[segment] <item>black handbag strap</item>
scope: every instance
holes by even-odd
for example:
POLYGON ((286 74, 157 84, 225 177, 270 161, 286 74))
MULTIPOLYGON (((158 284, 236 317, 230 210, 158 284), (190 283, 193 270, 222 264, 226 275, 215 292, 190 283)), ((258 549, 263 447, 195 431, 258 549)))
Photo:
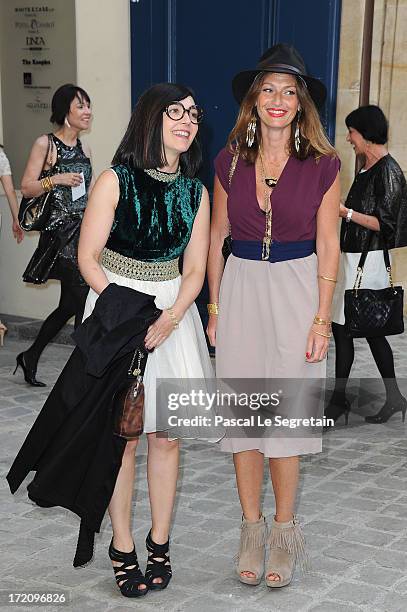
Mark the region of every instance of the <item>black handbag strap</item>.
MULTIPOLYGON (((357 273, 354 285, 354 289, 360 289, 362 278, 363 271, 367 256, 369 252, 369 247, 373 231, 374 230, 369 230, 369 236, 367 244, 365 250, 361 254, 358 265, 357 269, 357 273)), ((388 249, 384 245, 383 250, 383 254, 385 266, 388 273, 390 286, 393 287, 392 273, 391 268, 390 258, 388 249)))
MULTIPOLYGON (((386 269, 390 267, 391 267, 390 260, 390 258, 388 250, 385 246, 383 249, 384 262, 385 262, 386 269)), ((361 256, 358 264, 358 268, 362 268, 362 271, 366 261, 367 255, 369 251, 362 251, 361 256)))
POLYGON ((55 166, 55 164, 51 165, 52 159, 52 157, 50 160, 50 155, 52 151, 53 143, 52 133, 50 133, 46 136, 48 136, 48 146, 46 156, 45 156, 40 175, 40 178, 43 174, 48 160, 49 160, 50 170, 55 166))

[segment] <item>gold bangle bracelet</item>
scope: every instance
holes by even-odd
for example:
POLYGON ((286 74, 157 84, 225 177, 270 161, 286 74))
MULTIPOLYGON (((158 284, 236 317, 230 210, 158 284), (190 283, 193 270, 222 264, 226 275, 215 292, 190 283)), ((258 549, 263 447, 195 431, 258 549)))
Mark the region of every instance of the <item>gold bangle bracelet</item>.
POLYGON ((314 330, 313 334, 314 333, 318 335, 322 336, 326 338, 331 338, 332 334, 331 333, 329 334, 325 334, 321 332, 318 332, 314 330))
POLYGON ((317 315, 315 315, 313 322, 318 325, 330 325, 331 323, 331 321, 330 320, 326 320, 322 318, 317 315))
POLYGON ((51 177, 48 177, 48 176, 41 179, 41 185, 45 192, 49 192, 54 188, 54 184, 52 181, 51 177))
POLYGON ((166 310, 168 313, 172 321, 174 328, 174 329, 178 329, 179 325, 179 321, 178 321, 172 308, 167 308, 166 310))
POLYGON ((218 315, 219 313, 219 307, 218 303, 211 303, 207 304, 207 310, 209 315, 214 314, 214 315, 218 315))
POLYGON ((335 283, 337 283, 337 280, 332 278, 321 275, 318 275, 318 279, 319 277, 320 279, 335 283))

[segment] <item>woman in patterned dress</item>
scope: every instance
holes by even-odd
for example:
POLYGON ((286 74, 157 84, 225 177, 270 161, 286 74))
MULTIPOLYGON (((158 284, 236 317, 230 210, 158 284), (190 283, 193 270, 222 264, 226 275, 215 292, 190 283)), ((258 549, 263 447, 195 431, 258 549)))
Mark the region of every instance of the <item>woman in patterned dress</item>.
POLYGON ((46 384, 36 379, 37 364, 42 352, 72 316, 75 317, 75 327, 81 322, 88 286, 79 272, 77 255, 80 227, 88 196, 92 186, 91 152, 88 146, 82 144, 79 138, 80 132, 90 127, 91 116, 90 99, 86 91, 75 85, 67 84, 60 87, 53 96, 51 121, 55 127, 54 133, 40 136, 33 145, 22 180, 22 192, 25 197, 33 197, 41 195, 47 189, 51 190, 51 214, 44 229, 41 233, 38 245, 23 275, 23 281, 40 285, 51 279, 59 280, 61 288, 59 305, 45 320, 33 344, 26 350, 18 355, 16 370, 20 366, 24 373, 25 382, 33 386, 42 387, 46 384), (72 189, 85 184, 80 197, 76 198, 72 189), (40 180, 43 168, 51 182, 46 184, 40 180))

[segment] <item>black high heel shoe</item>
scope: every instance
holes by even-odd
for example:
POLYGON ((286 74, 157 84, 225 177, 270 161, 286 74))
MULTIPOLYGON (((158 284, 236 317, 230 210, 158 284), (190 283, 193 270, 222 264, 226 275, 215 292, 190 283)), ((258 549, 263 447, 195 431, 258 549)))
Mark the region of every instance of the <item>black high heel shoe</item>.
POLYGON ((365 422, 373 424, 380 424, 385 423, 389 420, 391 416, 401 411, 402 415, 402 423, 404 423, 407 409, 407 399, 403 397, 399 403, 394 404, 387 401, 385 403, 382 407, 379 412, 374 415, 368 416, 365 417, 365 422))
MULTIPOLYGON (((333 419, 335 423, 343 414, 345 419, 345 423, 346 427, 348 424, 350 409, 350 403, 348 399, 344 396, 339 398, 333 394, 329 402, 324 411, 324 416, 328 419, 333 419)), ((325 426, 323 430, 329 430, 331 426, 325 426)))
POLYGON ((145 575, 148 586, 150 590, 162 590, 167 587, 172 577, 172 572, 169 555, 169 540, 164 544, 157 544, 152 540, 151 529, 146 538, 146 545, 148 553, 148 560, 145 575), (158 583, 153 582, 153 579, 161 578, 162 582, 158 583))
POLYGON ((43 382, 36 380, 36 367, 29 367, 25 360, 25 353, 23 352, 17 356, 16 361, 16 367, 13 373, 15 375, 19 366, 22 368, 24 375, 25 382, 32 386, 37 387, 46 387, 47 385, 43 382))
POLYGON ((109 547, 109 556, 112 561, 121 562, 122 566, 113 566, 116 582, 123 596, 132 598, 145 596, 149 589, 146 579, 140 569, 135 548, 130 552, 121 552, 113 547, 113 537, 109 547), (140 585, 146 585, 143 589, 139 588, 140 585))

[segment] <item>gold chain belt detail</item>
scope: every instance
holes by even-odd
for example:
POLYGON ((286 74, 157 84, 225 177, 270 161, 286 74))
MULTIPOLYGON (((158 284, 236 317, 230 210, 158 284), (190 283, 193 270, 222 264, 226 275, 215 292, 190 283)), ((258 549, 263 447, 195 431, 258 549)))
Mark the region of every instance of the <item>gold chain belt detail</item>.
POLYGON ((133 279, 147 281, 165 281, 175 279, 180 275, 179 270, 178 258, 173 260, 160 262, 151 262, 136 260, 122 255, 109 249, 104 248, 101 255, 101 263, 106 269, 115 274, 133 279))

